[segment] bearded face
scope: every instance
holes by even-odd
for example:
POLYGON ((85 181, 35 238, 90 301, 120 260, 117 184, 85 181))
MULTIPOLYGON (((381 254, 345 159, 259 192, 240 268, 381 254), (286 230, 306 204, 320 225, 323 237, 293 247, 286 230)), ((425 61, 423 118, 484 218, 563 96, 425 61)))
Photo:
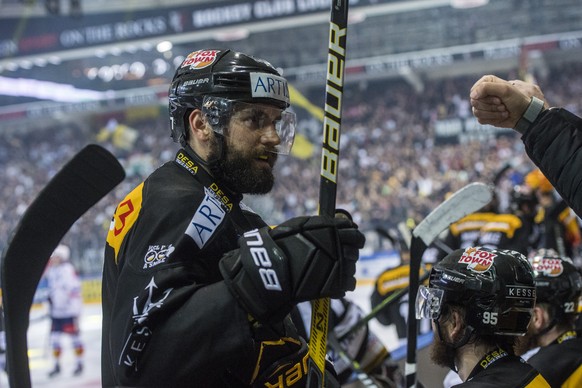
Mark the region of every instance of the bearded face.
POLYGON ((210 159, 214 159, 218 158, 217 167, 214 172, 215 177, 227 186, 238 193, 254 194, 265 194, 271 191, 275 180, 273 173, 273 168, 277 159, 277 154, 265 151, 263 147, 246 149, 239 147, 231 141, 227 141, 224 145, 224 152, 219 157, 220 147, 218 143, 221 139, 215 138, 214 144, 211 148, 210 159))
POLYGON ((532 332, 531 326, 525 335, 520 337, 516 337, 516 339, 514 347, 514 351, 516 355, 521 356, 530 350, 534 348, 539 346, 538 336, 532 332))
POLYGON ((434 330, 435 328, 433 323, 434 339, 431 345, 430 352, 430 357, 433 362, 437 365, 444 367, 449 368, 454 370, 455 362, 455 349, 450 345, 448 341, 443 341, 438 333, 438 330, 434 330))

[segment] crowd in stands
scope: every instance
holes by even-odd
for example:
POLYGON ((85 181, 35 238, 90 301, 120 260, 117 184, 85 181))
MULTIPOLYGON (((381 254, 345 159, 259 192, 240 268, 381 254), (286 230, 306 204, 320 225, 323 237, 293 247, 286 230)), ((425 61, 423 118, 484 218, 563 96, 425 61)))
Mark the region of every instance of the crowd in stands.
MULTIPOLYGON (((439 144, 435 139, 434 125, 437 120, 457 117, 466 118, 471 116, 468 100, 469 89, 480 75, 424 82, 424 91, 418 92, 403 81, 395 80, 346 87, 344 103, 337 204, 351 212, 362 229, 396 224, 405 219, 419 220, 446 198, 446 194, 454 191, 471 182, 491 183, 497 171, 508 162, 514 167, 511 179, 517 181, 532 169, 518 137, 510 132, 480 140, 439 144)), ((71 247, 71 258, 83 276, 100 274, 105 235, 115 206, 121 198, 162 162, 172 159, 178 146, 171 142, 166 108, 162 107, 157 118, 148 117, 127 123, 137 134, 129 150, 116 147, 108 137, 99 133, 106 124, 103 119, 82 123, 68 122, 62 126, 23 133, 16 129, 0 135, 0 180, 3 200, 0 206, 3 221, 0 225, 0 249, 5 249, 11 233, 29 204, 59 168, 87 143, 99 143, 111 150, 121 161, 128 175, 125 181, 87 213, 73 227, 63 241, 71 247)), ((257 200, 251 196, 244 201, 273 225, 290 217, 317 212, 320 175, 320 133, 302 130, 301 122, 310 122, 304 112, 297 112, 301 118, 299 129, 315 146, 310 158, 280 157, 277 167, 277 180, 273 192, 257 200)), ((546 77, 537 79, 552 105, 565 107, 578 115, 582 114, 582 64, 569 64, 550 71, 546 77)), ((499 74, 504 77, 517 78, 515 74, 499 74)))

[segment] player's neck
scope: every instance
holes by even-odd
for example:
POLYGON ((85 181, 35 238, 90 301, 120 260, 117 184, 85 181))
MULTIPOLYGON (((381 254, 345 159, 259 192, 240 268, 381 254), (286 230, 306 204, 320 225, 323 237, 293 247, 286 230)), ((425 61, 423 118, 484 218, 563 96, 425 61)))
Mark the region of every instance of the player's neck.
POLYGON ((486 355, 490 352, 494 350, 494 348, 486 347, 482 345, 478 345, 471 343, 472 344, 467 344, 457 349, 456 362, 457 367, 459 376, 463 381, 467 380, 473 370, 482 359, 486 355))

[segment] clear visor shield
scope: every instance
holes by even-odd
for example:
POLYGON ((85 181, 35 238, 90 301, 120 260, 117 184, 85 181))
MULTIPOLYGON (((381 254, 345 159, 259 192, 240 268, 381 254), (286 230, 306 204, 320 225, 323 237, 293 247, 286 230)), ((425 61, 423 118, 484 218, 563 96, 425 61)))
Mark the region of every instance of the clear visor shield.
POLYGON ((444 290, 435 288, 430 288, 426 286, 420 286, 416 298, 416 319, 420 319, 427 318, 433 320, 438 319, 441 311, 441 305, 444 293, 444 290))
POLYGON ((249 131, 260 131, 261 135, 266 136, 277 135, 278 139, 274 141, 275 145, 267 151, 288 156, 292 147, 294 140, 296 125, 296 117, 295 113, 266 104, 260 103, 249 103, 217 97, 205 97, 202 110, 208 119, 214 131, 226 137, 228 133, 227 129, 232 120, 236 120, 237 124, 245 126, 249 131))

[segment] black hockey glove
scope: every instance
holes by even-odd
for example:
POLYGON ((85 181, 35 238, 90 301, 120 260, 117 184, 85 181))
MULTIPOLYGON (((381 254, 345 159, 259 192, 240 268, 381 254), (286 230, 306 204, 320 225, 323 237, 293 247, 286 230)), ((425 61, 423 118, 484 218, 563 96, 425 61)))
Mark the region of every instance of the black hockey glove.
POLYGON ((354 223, 346 218, 331 218, 326 216, 295 217, 272 229, 267 227, 247 232, 239 240, 239 249, 227 253, 220 261, 220 271, 231 291, 241 304, 253 317, 262 322, 277 322, 284 318, 296 303, 327 297, 336 298, 343 297, 346 291, 354 290, 356 281, 354 276, 360 248, 364 245, 365 238, 354 223))

